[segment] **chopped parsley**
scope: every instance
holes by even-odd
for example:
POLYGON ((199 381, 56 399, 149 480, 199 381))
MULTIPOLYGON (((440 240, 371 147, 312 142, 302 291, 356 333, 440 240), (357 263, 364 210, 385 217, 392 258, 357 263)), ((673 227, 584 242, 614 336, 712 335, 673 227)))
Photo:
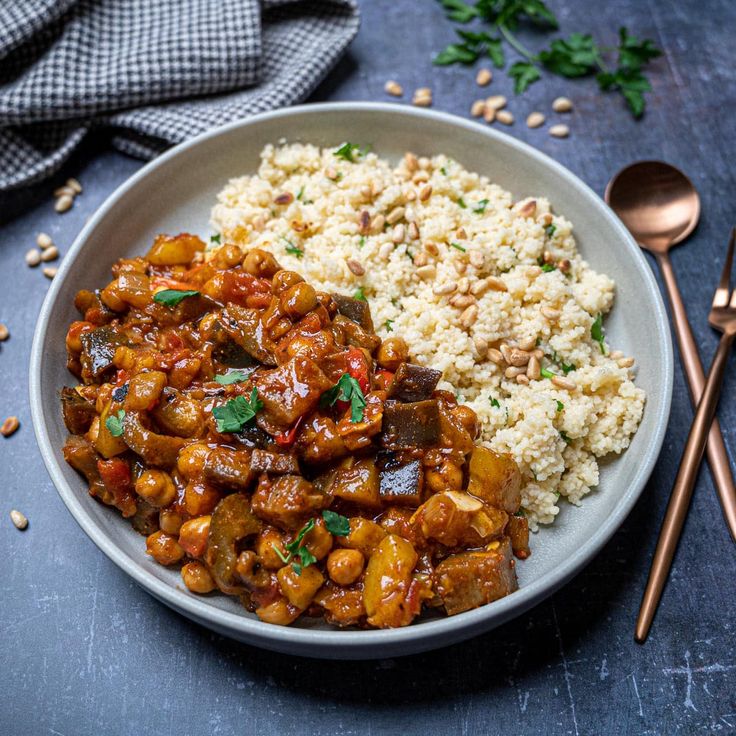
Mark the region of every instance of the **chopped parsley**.
POLYGON ((296 199, 300 201, 301 201, 302 198, 304 193, 304 186, 301 186, 296 196, 296 199))
POLYGON ((572 371, 576 370, 576 364, 566 364, 558 354, 554 350, 550 359, 557 365, 558 365, 565 375, 572 371))
POLYGON ((367 301, 367 299, 364 292, 364 288, 365 287, 361 286, 355 291, 353 298, 354 298, 361 301, 367 301))
POLYGON ((591 328, 591 336, 594 341, 598 342, 601 352, 604 356, 606 354, 606 350, 604 342, 605 338, 602 323, 602 314, 599 312, 591 328))
POLYGON ((563 430, 559 430, 561 431, 559 432, 560 436, 567 445, 571 444, 572 440, 563 430))
POLYGON ((458 197, 457 201, 458 207, 459 205, 462 209, 466 209, 468 207, 467 206, 463 198, 462 197, 458 197))
POLYGON ((245 381, 253 371, 251 370, 247 372, 241 369, 234 369, 222 374, 214 376, 214 381, 221 385, 227 385, 245 381))
POLYGON ((556 231, 557 227, 555 223, 551 223, 544 228, 547 237, 551 239, 556 231))
POLYGON ((555 376, 557 375, 557 374, 544 367, 542 367, 540 371, 542 377, 550 379, 555 376))
POLYGON ((500 408, 500 404, 497 398, 493 397, 490 398, 490 403, 492 407, 496 408, 500 408))
POLYGON ((276 545, 272 543, 272 547, 285 565, 289 563, 293 558, 298 557, 300 562, 292 562, 292 569, 299 575, 301 575, 302 569, 309 566, 317 561, 316 557, 303 545, 304 538, 315 526, 315 519, 310 519, 302 528, 298 533, 294 540, 285 546, 287 553, 285 556, 276 545))
POLYGON ((322 394, 320 401, 321 407, 332 406, 338 401, 350 402, 351 408, 351 422, 355 423, 363 421, 364 411, 366 404, 365 398, 357 380, 347 373, 344 373, 335 385, 322 394))
POLYGON ((348 518, 330 510, 324 510, 322 514, 327 530, 332 534, 336 536, 347 536, 350 532, 350 524, 348 518))
POLYGON ((565 409, 564 405, 561 401, 557 400, 556 403, 556 412, 561 412, 565 409))
POLYGON ((254 418, 258 410, 263 407, 263 403, 258 397, 257 388, 253 387, 250 398, 240 395, 226 402, 223 406, 215 407, 212 412, 216 420, 217 432, 224 433, 240 432, 246 424, 254 418))
POLYGON ((120 437, 123 433, 123 421, 125 417, 125 411, 121 409, 114 415, 108 416, 105 422, 105 426, 113 437, 120 437))
POLYGON ((222 234, 218 233, 210 236, 210 241, 220 245, 221 242, 221 235, 222 234))
POLYGON ((356 161, 355 156, 361 157, 360 156, 364 155, 359 145, 347 142, 333 152, 333 155, 348 162, 355 163, 356 161))
POLYGON ((484 213, 486 208, 489 203, 489 199, 481 199, 476 205, 473 209, 473 212, 480 214, 484 213))
POLYGON ((287 244, 285 249, 287 254, 292 255, 299 259, 303 258, 304 254, 303 250, 296 246, 295 246, 293 242, 281 235, 281 239, 287 244))
POLYGON ((462 252, 466 252, 466 248, 455 242, 451 242, 449 245, 454 248, 462 252))
POLYGON ((388 319, 384 322, 384 326, 387 332, 392 332, 393 330, 393 326, 394 320, 390 319, 388 319))
POLYGON ((365 244, 366 240, 365 236, 363 235, 361 235, 358 242, 358 246, 359 248, 363 248, 365 244))
POLYGON ((445 167, 443 166, 444 167, 440 167, 440 172, 445 176, 449 175, 445 167))
POLYGON ((153 297, 153 301, 157 303, 162 304, 168 307, 175 307, 186 298, 197 296, 201 293, 196 290, 187 290, 163 289, 163 290, 156 292, 153 297))
POLYGON ((541 266, 541 270, 546 273, 551 272, 556 270, 556 266, 553 264, 547 263, 543 263, 541 266))

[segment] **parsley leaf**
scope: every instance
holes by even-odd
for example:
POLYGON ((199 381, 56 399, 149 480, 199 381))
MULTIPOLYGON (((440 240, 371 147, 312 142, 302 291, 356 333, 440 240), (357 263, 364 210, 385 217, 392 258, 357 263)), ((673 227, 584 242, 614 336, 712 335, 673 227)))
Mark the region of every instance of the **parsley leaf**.
POLYGON ((359 248, 363 248, 365 244, 366 240, 366 237, 363 235, 361 235, 359 239, 358 246, 359 248))
POLYGON ((221 385, 227 385, 245 381, 253 371, 246 372, 240 369, 234 369, 222 374, 216 375, 214 378, 215 382, 221 385))
POLYGON ((480 214, 484 213, 486 208, 489 203, 489 199, 481 199, 476 205, 473 209, 473 212, 480 214))
POLYGON ((276 545, 272 543, 272 547, 278 556, 285 565, 289 563, 294 557, 299 557, 300 563, 294 562, 292 566, 297 575, 301 575, 302 569, 309 566, 317 561, 316 557, 303 545, 304 538, 315 526, 315 519, 310 519, 302 528, 298 533, 294 540, 285 546, 287 553, 285 556, 276 545))
POLYGON ((557 374, 544 367, 542 367, 540 371, 541 376, 545 378, 551 379, 553 377, 557 375, 557 374))
POLYGON ((454 248, 462 252, 466 252, 466 250, 467 249, 455 242, 451 242, 449 245, 454 248))
POLYGON ((618 67, 625 69, 639 69, 646 64, 652 59, 659 57, 662 53, 649 38, 640 42, 636 37, 629 35, 625 26, 619 29, 618 67))
POLYGON ((494 397, 490 397, 490 403, 492 407, 496 408, 500 408, 500 404, 498 400, 494 397))
POLYGON ((541 266, 541 270, 546 273, 549 272, 556 270, 556 266, 553 264, 547 263, 543 263, 541 266))
POLYGON ((292 241, 288 239, 281 235, 281 239, 287 244, 285 249, 286 253, 290 255, 294 255, 297 259, 301 259, 304 255, 304 251, 298 247, 294 245, 292 241))
POLYGON ((449 20, 460 23, 467 23, 478 15, 478 10, 474 7, 467 4, 461 0, 439 0, 442 5, 449 20))
POLYGON ((542 75, 533 63, 520 61, 513 64, 509 70, 509 74, 514 80, 514 90, 516 94, 521 94, 534 82, 540 79, 542 75))
POLYGON ((394 320, 388 319, 384 322, 384 326, 387 332, 392 332, 393 330, 393 326, 394 320))
POLYGON ((560 430, 559 434, 565 443, 569 445, 572 441, 572 439, 562 430, 560 430))
POLYGON ((324 510, 322 514, 327 530, 332 534, 336 536, 347 536, 350 532, 350 524, 348 518, 330 510, 324 510))
POLYGON ((333 151, 333 155, 336 157, 352 163, 356 163, 355 156, 361 157, 364 154, 359 145, 346 142, 339 148, 333 151))
POLYGON ((436 65, 443 66, 458 63, 469 65, 476 61, 480 52, 466 44, 450 44, 435 56, 432 63, 436 65))
POLYGON ((353 298, 362 301, 366 302, 368 300, 367 299, 364 292, 364 287, 360 285, 354 294, 353 298))
POLYGON ((564 409, 564 405, 561 401, 557 400, 556 403, 556 412, 562 412, 564 409))
POLYGON ((499 26, 505 26, 512 29, 516 28, 519 22, 525 18, 537 25, 545 25, 555 28, 559 26, 555 15, 542 0, 478 0, 476 8, 481 16, 487 20, 499 26))
POLYGON ((462 42, 450 44, 433 59, 433 64, 443 66, 458 63, 469 65, 476 61, 486 51, 496 66, 501 67, 504 63, 503 53, 500 39, 495 38, 484 32, 477 32, 455 29, 462 42))
POLYGON ((641 117, 644 111, 645 103, 643 93, 652 90, 649 82, 638 69, 619 69, 614 72, 602 72, 596 76, 600 89, 604 91, 620 91, 635 118, 641 117))
POLYGON ((349 401, 351 406, 351 423, 363 422, 364 410, 366 403, 362 390, 357 380, 347 373, 344 373, 335 385, 322 394, 320 401, 320 406, 332 406, 338 401, 349 401))
POLYGON ((222 234, 218 233, 210 236, 210 241, 219 244, 221 243, 221 235, 222 234))
POLYGON ((304 186, 302 185, 299 190, 296 196, 296 199, 300 201, 301 201, 302 198, 304 193, 304 186))
POLYGON ((153 301, 157 303, 162 304, 168 307, 176 307, 184 299, 188 297, 198 296, 200 292, 196 290, 187 290, 163 289, 163 290, 156 292, 153 297, 153 301))
POLYGON ((489 38, 486 42, 486 52, 496 68, 503 68, 505 64, 505 55, 502 46, 502 40, 499 38, 489 38))
POLYGON ((544 229, 547 236, 547 237, 551 239, 556 231, 557 227, 554 223, 552 223, 544 227, 544 229))
POLYGON ((467 207, 466 203, 462 197, 458 197, 457 202, 458 206, 462 208, 462 209, 466 209, 467 207))
POLYGON ((566 364, 555 351, 553 351, 550 360, 556 364, 563 372, 565 376, 570 372, 576 370, 575 364, 566 364))
POLYGON ((557 39, 552 42, 549 50, 540 51, 539 59, 546 68, 558 75, 570 78, 580 77, 589 74, 599 67, 600 57, 599 50, 591 35, 587 34, 573 33, 566 39, 557 39))
POLYGON ((105 422, 105 426, 113 437, 120 437, 123 433, 123 421, 125 417, 125 411, 121 409, 114 415, 108 416, 105 422))
POLYGON ((258 410, 263 407, 263 403, 258 397, 257 392, 257 388, 253 387, 251 394, 249 399, 241 395, 234 398, 226 402, 223 406, 215 407, 212 412, 216 420, 216 427, 218 432, 223 433, 229 433, 241 431, 245 425, 254 418, 258 410))
POLYGON ((602 354, 606 355, 606 350, 604 342, 605 338, 603 328, 602 314, 600 312, 596 317, 596 318, 591 327, 591 338, 598 343, 602 354))

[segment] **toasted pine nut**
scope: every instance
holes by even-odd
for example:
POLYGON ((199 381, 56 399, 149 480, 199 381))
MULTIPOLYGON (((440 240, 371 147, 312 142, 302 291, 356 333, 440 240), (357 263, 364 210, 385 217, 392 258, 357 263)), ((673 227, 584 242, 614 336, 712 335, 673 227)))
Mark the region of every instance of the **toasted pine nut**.
POLYGON ((290 192, 285 192, 280 194, 274 199, 274 203, 278 205, 288 205, 294 201, 294 195, 290 192))
POLYGON ((470 251, 468 256, 470 264, 477 268, 481 268, 484 264, 484 259, 483 254, 479 251, 474 250, 470 251))
POLYGON ((495 95, 487 98, 485 102, 486 106, 491 108, 495 110, 499 110, 505 107, 507 103, 507 98, 502 95, 495 95))
POLYGON ((561 315, 560 311, 554 308, 546 306, 542 306, 540 310, 541 314, 549 321, 554 321, 558 320, 561 315))
POLYGON ((477 281, 471 286, 471 293, 477 296, 484 294, 489 290, 504 292, 507 292, 507 287, 503 280, 499 278, 491 276, 477 281))
POLYGON ((408 225, 408 235, 411 240, 417 240, 420 236, 420 232, 417 224, 414 220, 408 225))
POLYGON ((12 522, 16 528, 22 531, 26 529, 28 525, 28 519, 24 514, 14 509, 9 514, 12 522))
POLYGON ((407 202, 412 202, 417 199, 416 198, 417 196, 415 190, 410 188, 404 193, 404 197, 407 202))
POLYGON ((554 137, 561 138, 565 138, 569 136, 570 131, 568 126, 563 124, 559 124, 552 126, 549 130, 549 134, 554 137))
POLYGON ((509 126, 513 124, 515 119, 513 114, 507 110, 498 110, 496 113, 496 120, 501 123, 505 125, 509 126))
POLYGON ((539 380, 541 376, 541 369, 540 362, 536 355, 532 355, 529 360, 529 362, 527 365, 527 375, 529 379, 534 380, 539 380))
POLYGON ((553 111, 560 113, 569 112, 573 109, 573 103, 569 98, 563 97, 558 97, 553 101, 552 106, 553 111))
POLYGON ((387 242, 382 244, 378 252, 379 257, 384 260, 388 259, 395 248, 394 244, 391 242, 387 242))
POLYGON ((59 257, 59 252, 55 245, 48 248, 42 251, 40 257, 42 262, 46 262, 54 260, 59 257))
POLYGON ((494 363, 498 365, 502 365, 505 361, 504 361, 502 353, 498 349, 494 348, 489 348, 487 355, 488 359, 494 363))
POLYGON ((363 234, 367 234, 370 229, 371 220, 370 213, 366 210, 362 210, 359 217, 360 232, 363 234))
POLYGON ((467 294, 470 288, 470 283, 468 277, 462 277, 458 282, 458 287, 457 289, 460 294, 467 294))
POLYGON ((25 261, 28 266, 33 267, 37 266, 41 261, 41 254, 38 250, 34 248, 29 250, 25 255, 25 261))
POLYGON ((53 279, 56 276, 58 269, 54 267, 47 267, 42 269, 42 272, 45 277, 49 279, 53 279))
POLYGON ((544 226, 547 226, 551 224, 553 220, 553 215, 550 213, 546 213, 542 215, 541 216, 538 221, 544 226))
POLYGON ((538 266, 534 265, 530 266, 526 269, 526 274, 528 278, 536 278, 542 273, 542 269, 538 266))
POLYGON ((374 218, 371 225, 371 228, 374 233, 378 233, 382 232, 385 224, 385 217, 379 213, 374 218))
POLYGON ((540 362, 544 356, 544 351, 540 348, 536 348, 536 349, 532 351, 532 353, 540 362))
POLYGON ((449 281, 441 284, 436 284, 433 288, 433 293, 436 295, 445 295, 453 293, 457 288, 457 283, 453 281, 449 281))
POLYGON ((526 123, 529 128, 537 128, 544 124, 545 121, 545 117, 543 113, 534 111, 527 116, 526 123))
POLYGON ((457 229, 456 234, 456 238, 459 240, 463 240, 467 239, 467 234, 464 228, 462 227, 461 227, 457 229))
POLYGON ((12 435, 19 427, 19 420, 17 416, 10 416, 5 419, 0 427, 0 432, 4 437, 8 437, 12 435))
POLYGON ((519 214, 523 217, 533 217, 536 211, 536 200, 530 200, 525 202, 523 206, 519 209, 519 214))
POLYGON ((10 334, 8 328, 4 323, 0 323, 0 342, 4 341, 8 339, 10 334))
POLYGON ((405 208, 402 206, 396 206, 386 217, 386 222, 393 225, 405 216, 405 208))
POLYGON ((439 254, 439 248, 434 242, 429 241, 424 244, 425 251, 431 255, 436 256, 439 254))
POLYGON ((365 200, 370 201, 373 196, 371 187, 367 186, 362 186, 360 190, 361 197, 365 200))
POLYGON ((528 365, 531 355, 527 351, 516 348, 512 348, 509 352, 507 361, 510 365, 519 367, 528 365))
POLYGON ((491 70, 487 68, 480 68, 476 76, 476 81, 477 85, 482 86, 487 86, 492 80, 493 75, 491 70))
POLYGON ((422 267, 427 265, 429 260, 427 254, 423 252, 415 254, 413 261, 416 267, 422 267))
POLYGON ((488 349, 488 342, 484 338, 480 337, 475 337, 473 341, 474 347, 476 352, 479 356, 483 356, 487 355, 488 349))
POLYGON ((452 264, 458 274, 462 275, 466 272, 467 268, 467 263, 464 261, 457 258, 452 261, 452 264))
POLYGON ((505 369, 504 374, 505 378, 514 379, 518 376, 526 373, 526 367, 524 366, 519 367, 515 366, 510 366, 505 369))
POLYGON ((397 82, 393 80, 388 80, 384 86, 384 91, 388 94, 397 97, 403 96, 403 89, 401 85, 397 82))
POLYGON ((51 247, 53 244, 52 238, 47 234, 42 232, 37 235, 36 242, 41 249, 45 249, 51 247))
POLYGON ((432 193, 432 186, 428 184, 422 188, 419 193, 419 199, 423 202, 428 200, 432 193))
POLYGON ((453 306, 459 308, 465 308, 471 305, 475 304, 476 300, 472 295, 462 294, 457 294, 450 298, 449 303, 453 306))
POLYGON ((552 264, 554 260, 552 254, 549 250, 545 250, 542 256, 544 263, 548 264, 552 264))
POLYGON ((399 224, 395 226, 392 235, 392 242, 398 244, 403 242, 405 238, 405 228, 403 224, 399 224))
POLYGON ((460 317, 460 322, 464 328, 470 328, 475 322, 478 316, 478 306, 475 304, 471 304, 464 310, 460 317))
POLYGON ((497 111, 496 108, 492 107, 486 103, 484 106, 483 115, 484 122, 491 123, 495 120, 497 111))
POLYGON ((560 259, 557 264, 558 269, 563 273, 568 273, 571 267, 571 263, 569 259, 560 259))
POLYGON ((510 356, 511 348, 507 343, 503 343, 498 347, 503 357, 505 362, 510 364, 510 356))
POLYGON ((518 346, 520 349, 528 352, 534 349, 536 345, 536 337, 529 337, 518 341, 518 346))
POLYGON ((614 350, 609 354, 609 358, 614 359, 612 360, 617 360, 624 357, 624 353, 622 351, 618 350, 614 350))
POLYGON ((620 358, 617 362, 618 366, 622 368, 629 368, 634 365, 635 361, 633 357, 626 357, 620 358))
POLYGON ((428 181, 430 176, 426 170, 419 170, 412 178, 412 183, 417 184, 424 183, 428 181))
POLYGON ((65 185, 55 189, 53 193, 54 197, 59 198, 65 196, 74 197, 76 193, 71 187, 65 185))
POLYGON ((347 259, 346 263, 349 269, 353 274, 357 276, 361 276, 365 274, 365 269, 360 262, 354 259, 347 259))
POLYGON ((516 381, 518 384, 525 385, 529 385, 530 381, 530 380, 526 374, 520 374, 516 376, 516 381))
POLYGON ((416 268, 416 274, 423 280, 430 280, 436 278, 436 267, 433 263, 416 268))
POLYGON ((74 178, 69 178, 66 182, 66 186, 70 188, 75 194, 81 194, 83 190, 82 186, 78 180, 74 178))
POLYGON ((565 377, 556 375, 551 378, 551 381, 556 387, 572 391, 577 388, 577 384, 573 381, 565 377))
POLYGON ((483 115, 485 108, 485 102, 483 99, 474 101, 471 107, 470 113, 472 117, 479 117, 483 115))
POLYGON ((413 173, 417 171, 419 167, 418 162, 416 155, 411 152, 406 152, 404 156, 404 160, 406 168, 409 172, 413 173))

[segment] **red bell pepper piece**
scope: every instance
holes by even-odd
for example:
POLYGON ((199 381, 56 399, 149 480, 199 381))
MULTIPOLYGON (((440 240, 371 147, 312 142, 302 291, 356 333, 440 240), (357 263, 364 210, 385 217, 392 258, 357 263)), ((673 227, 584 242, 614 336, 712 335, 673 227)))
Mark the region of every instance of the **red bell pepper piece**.
POLYGON ((299 417, 295 423, 288 432, 274 436, 274 439, 279 446, 284 447, 290 447, 294 442, 296 438, 297 432, 302 422, 303 417, 299 417))

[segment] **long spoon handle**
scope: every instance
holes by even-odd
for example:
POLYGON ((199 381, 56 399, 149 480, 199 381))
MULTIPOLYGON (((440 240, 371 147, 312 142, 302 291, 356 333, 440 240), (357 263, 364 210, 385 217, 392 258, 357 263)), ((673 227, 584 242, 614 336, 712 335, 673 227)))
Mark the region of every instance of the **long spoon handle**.
POLYGON ((719 343, 702 396, 699 403, 682 457, 679 469, 662 526, 636 625, 635 637, 640 643, 646 639, 665 585, 689 506, 696 478, 707 440, 707 431, 711 424, 719 399, 723 377, 731 345, 736 334, 724 334, 719 343))
MULTIPOLYGON (((705 383, 705 378, 697 347, 693 336, 668 253, 658 254, 657 258, 664 280, 672 310, 674 325, 680 352, 693 403, 699 402, 705 383)), ((708 437, 707 454, 713 477, 714 484, 718 493, 724 517, 733 540, 736 541, 736 487, 731 471, 727 452, 717 417, 712 423, 708 437)))

